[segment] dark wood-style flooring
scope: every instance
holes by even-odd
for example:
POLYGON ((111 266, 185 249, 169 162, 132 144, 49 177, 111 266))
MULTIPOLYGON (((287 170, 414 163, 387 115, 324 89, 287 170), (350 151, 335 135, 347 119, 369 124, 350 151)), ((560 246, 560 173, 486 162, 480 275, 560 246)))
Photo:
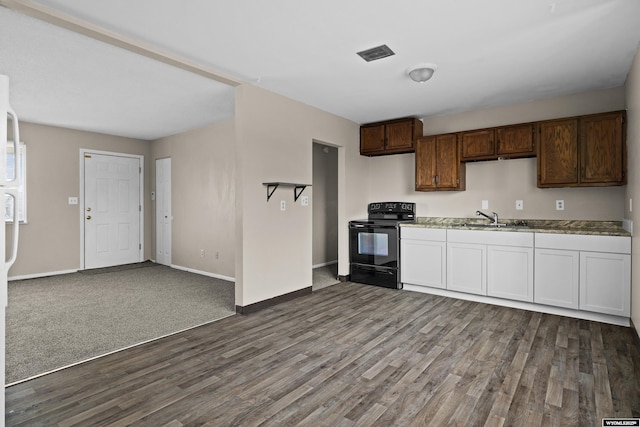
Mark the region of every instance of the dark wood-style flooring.
POLYGON ((430 425, 599 426, 603 417, 640 417, 640 358, 629 328, 409 292, 344 283, 250 315, 238 315, 7 388, 6 393, 6 425, 42 426, 226 426, 287 425, 330 426, 426 426, 430 425))

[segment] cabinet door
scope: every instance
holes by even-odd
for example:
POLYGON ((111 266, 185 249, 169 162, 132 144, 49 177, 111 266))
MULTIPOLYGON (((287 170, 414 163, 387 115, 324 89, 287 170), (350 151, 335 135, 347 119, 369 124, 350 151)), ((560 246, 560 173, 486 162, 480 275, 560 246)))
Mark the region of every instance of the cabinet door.
POLYGON ((526 124, 522 125, 503 127, 496 129, 496 139, 497 153, 498 157, 507 157, 511 158, 526 157, 533 157, 536 155, 535 132, 535 128, 534 124, 526 124))
POLYGON ((574 186, 578 184, 578 119, 573 119, 548 121, 539 123, 538 166, 538 187, 551 187, 574 186))
POLYGON ((490 246, 487 247, 487 295, 503 298, 522 301, 533 302, 533 248, 502 246, 490 246))
POLYGON ((459 173, 460 167, 460 162, 457 141, 457 137, 454 133, 437 136, 436 155, 437 160, 436 163, 436 185, 438 189, 446 189, 453 190, 460 189, 460 177, 459 173))
POLYGON ((580 300, 579 309, 626 317, 630 317, 630 270, 630 255, 592 252, 580 252, 580 300))
POLYGON ((385 150, 392 152, 400 150, 405 152, 414 150, 413 121, 409 120, 410 121, 403 121, 390 123, 385 126, 386 138, 386 143, 385 150))
POLYGON ((578 251, 546 249, 535 249, 535 256, 534 303, 573 309, 578 309, 579 271, 579 263, 580 255, 578 251))
POLYGON ((580 182, 584 184, 590 183, 595 184, 624 184, 626 172, 626 148, 624 143, 623 126, 623 117, 622 112, 585 116, 580 119, 580 157, 581 161, 580 176, 580 182))
POLYGON ((457 291, 482 295, 486 295, 486 255, 487 249, 486 245, 459 243, 447 243, 447 289, 457 291))
POLYGON ((378 125, 376 126, 364 126, 360 128, 361 137, 360 146, 360 150, 361 154, 375 153, 383 151, 385 147, 384 143, 385 137, 385 125, 378 125))
POLYGON ((402 283, 446 289, 446 242, 426 241, 421 240, 401 239, 401 266, 400 270, 402 283))
POLYGON ((436 136, 431 136, 418 139, 416 142, 415 159, 415 189, 418 191, 436 190, 436 136))
POLYGON ((488 129, 484 130, 479 130, 459 133, 461 148, 461 161, 474 160, 490 159, 496 157, 496 150, 493 129, 488 129))

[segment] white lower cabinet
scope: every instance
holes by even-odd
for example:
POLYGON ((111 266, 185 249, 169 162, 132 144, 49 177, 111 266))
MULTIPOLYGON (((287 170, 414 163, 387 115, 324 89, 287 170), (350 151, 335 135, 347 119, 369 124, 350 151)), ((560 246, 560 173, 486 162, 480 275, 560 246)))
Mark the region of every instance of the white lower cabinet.
POLYGON ((442 289, 446 288, 446 230, 440 229, 401 228, 400 269, 401 282, 407 284, 432 287, 442 289))
POLYGON ((534 296, 533 291, 534 269, 534 256, 532 247, 487 246, 487 295, 492 296, 509 299, 529 302, 533 302, 534 296))
POLYGON ((530 302, 533 301, 533 233, 517 232, 459 230, 449 230, 447 234, 447 289, 462 292, 530 302))
POLYGON ((445 289, 446 285, 446 242, 411 240, 403 239, 401 242, 401 282, 415 285, 426 286, 445 289))
POLYGON ((579 271, 580 252, 575 251, 548 249, 535 249, 535 267, 534 302, 536 303, 572 309, 578 309, 579 271))
POLYGON ((614 236, 474 230, 403 228, 401 232, 401 279, 403 283, 442 289, 449 291, 527 302, 573 310, 585 313, 589 312, 628 318, 630 314, 631 238, 626 236, 614 236))
POLYGON ((631 238, 623 236, 605 236, 537 233, 535 237, 536 254, 535 267, 534 301, 538 303, 624 317, 630 317, 631 238))
POLYGON ((447 289, 457 291, 482 295, 486 295, 486 258, 487 250, 486 245, 479 244, 457 243, 447 243, 447 289))
POLYGON ((630 255, 622 254, 587 252, 580 252, 580 298, 579 309, 626 317, 630 317, 630 283, 631 259, 630 255))

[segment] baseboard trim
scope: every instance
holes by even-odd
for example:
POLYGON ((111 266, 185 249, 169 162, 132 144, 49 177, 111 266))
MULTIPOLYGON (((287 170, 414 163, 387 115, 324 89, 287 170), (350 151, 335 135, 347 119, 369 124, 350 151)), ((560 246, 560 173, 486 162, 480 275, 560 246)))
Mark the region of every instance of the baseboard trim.
POLYGON ((76 273, 80 270, 77 269, 73 269, 69 270, 55 271, 51 272, 39 273, 25 275, 11 276, 8 277, 8 281, 22 280, 31 279, 41 278, 59 275, 69 274, 76 273))
POLYGON ((171 264, 170 267, 176 269, 205 276, 206 276, 223 280, 233 282, 235 283, 235 278, 214 273, 198 270, 182 266, 171 264))
POLYGON ((436 288, 408 284, 404 283, 403 286, 404 291, 411 291, 441 296, 476 302, 497 305, 511 308, 522 309, 531 311, 563 316, 629 327, 631 318, 618 316, 578 310, 555 307, 526 302, 465 293, 436 288))
POLYGON ((251 304, 244 306, 240 306, 236 305, 236 313, 245 315, 246 314, 250 314, 275 305, 289 301, 302 296, 310 295, 312 292, 312 287, 307 287, 302 289, 285 294, 262 301, 251 304))
POLYGON ((334 260, 332 261, 331 261, 314 265, 312 267, 313 269, 326 266, 333 265, 338 263, 338 260, 334 260))
POLYGON ((350 275, 338 275, 338 280, 339 278, 340 282, 346 282, 350 281, 350 275))

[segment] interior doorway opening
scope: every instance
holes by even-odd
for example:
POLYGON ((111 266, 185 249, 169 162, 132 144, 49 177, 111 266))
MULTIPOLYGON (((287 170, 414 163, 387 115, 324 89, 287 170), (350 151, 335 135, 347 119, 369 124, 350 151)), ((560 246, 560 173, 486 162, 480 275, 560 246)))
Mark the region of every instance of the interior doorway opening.
POLYGON ((338 166, 338 148, 330 145, 317 142, 313 142, 313 200, 312 204, 313 226, 313 250, 312 254, 313 272, 313 291, 338 283, 338 166))

